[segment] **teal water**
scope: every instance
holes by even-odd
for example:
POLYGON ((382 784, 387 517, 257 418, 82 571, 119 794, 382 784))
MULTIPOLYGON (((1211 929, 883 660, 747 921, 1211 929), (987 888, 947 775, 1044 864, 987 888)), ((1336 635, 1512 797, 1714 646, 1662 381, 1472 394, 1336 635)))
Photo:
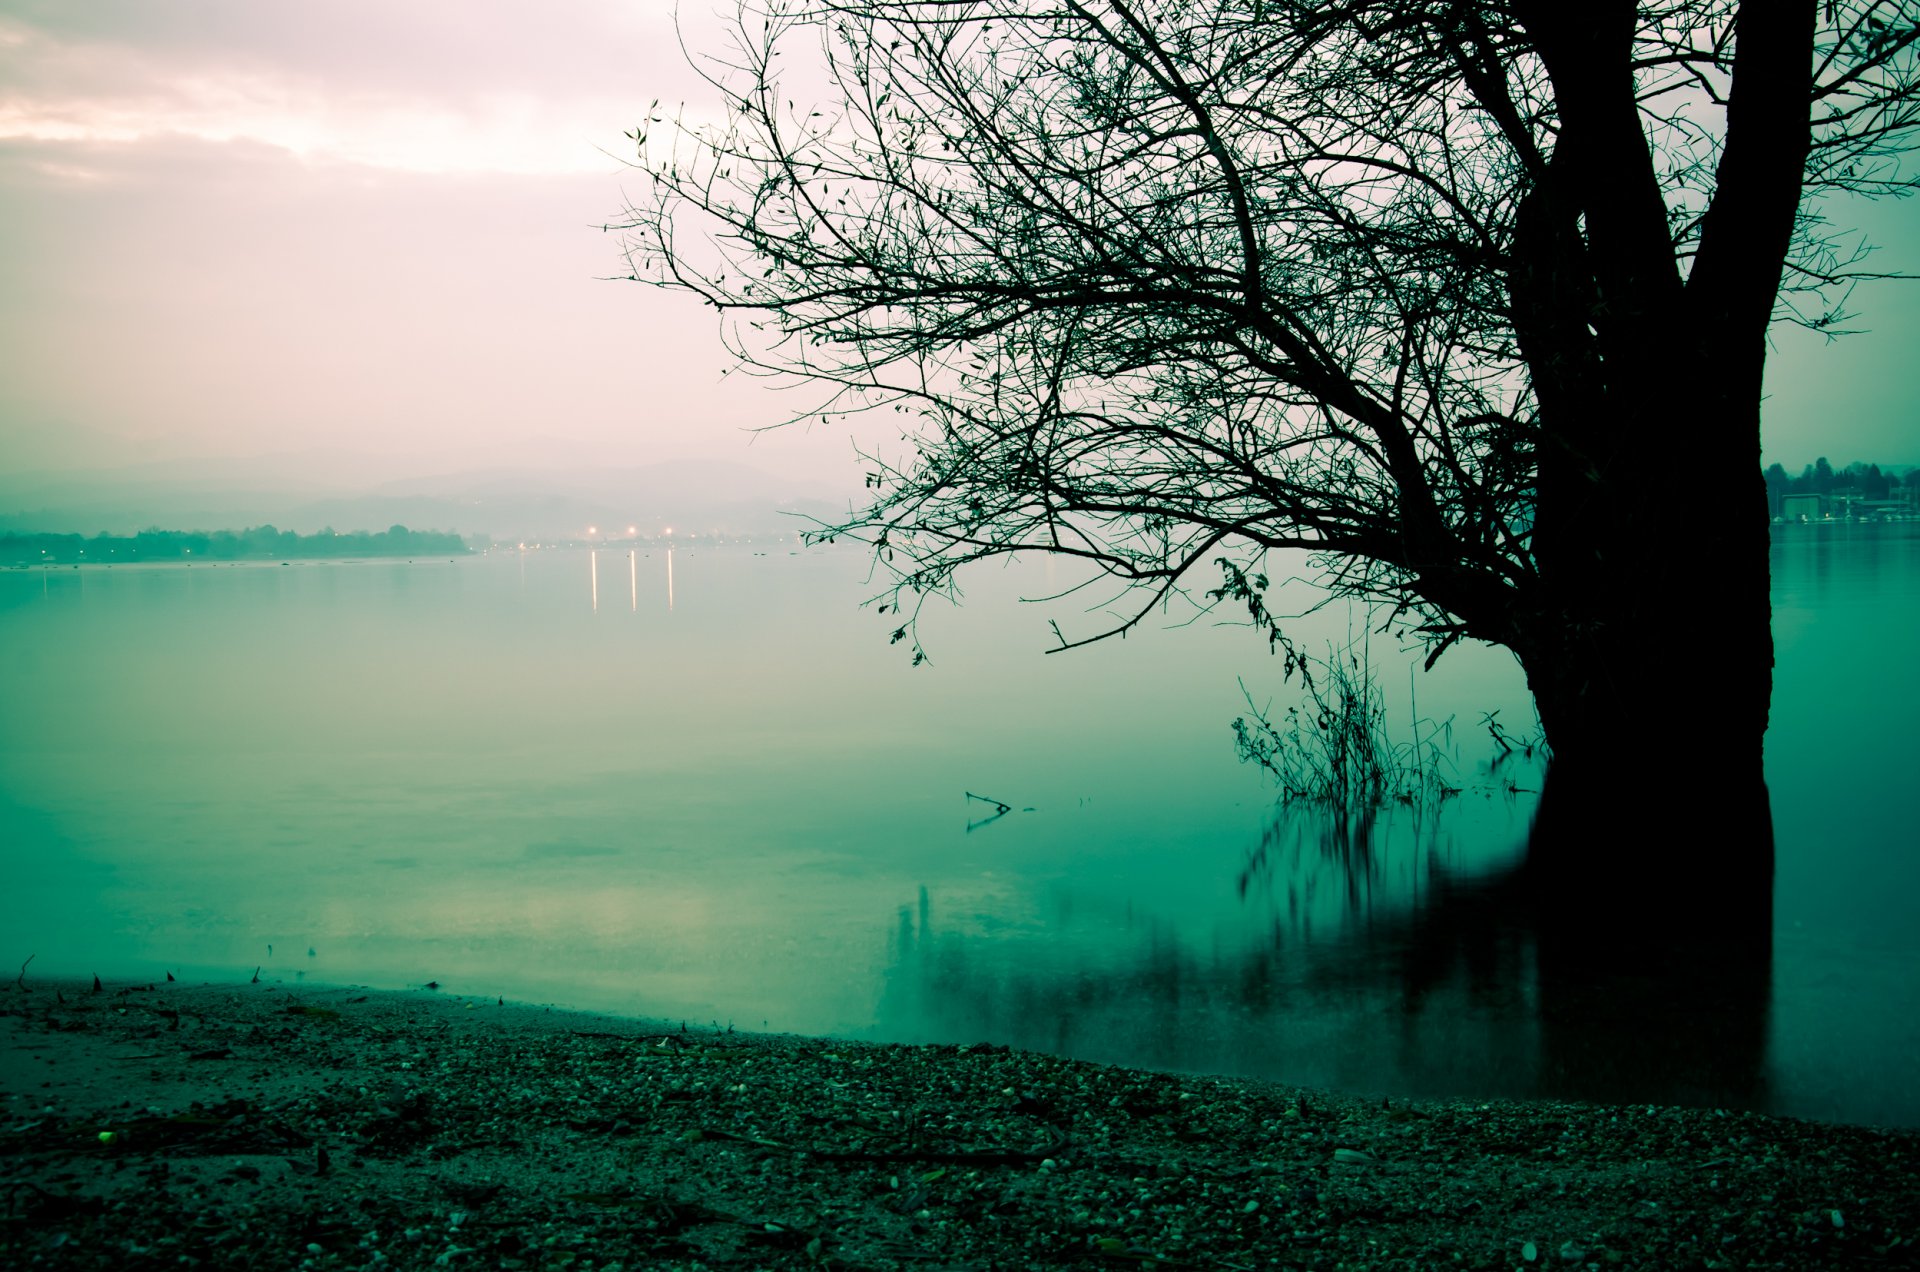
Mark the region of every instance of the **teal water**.
MULTIPOLYGON (((1330 851, 1311 821, 1277 814, 1259 774, 1235 761, 1228 726, 1249 691, 1280 708, 1298 699, 1248 629, 1173 610, 1122 639, 1050 657, 1049 617, 1075 636, 1102 620, 1088 599, 1021 605, 1072 580, 1042 562, 975 577, 962 609, 931 609, 922 634, 933 664, 912 669, 884 618, 856 606, 873 589, 857 552, 685 550, 666 554, 547 552, 432 561, 0 573, 0 957, 50 973, 250 975, 412 985, 752 1028, 918 1040, 993 1038, 1095 1058, 1385 1092, 1523 1094, 1547 1092, 1539 1009, 1521 950, 1497 977, 1451 976, 1409 998, 1403 945, 1354 943, 1355 932, 1390 930, 1453 885, 1495 872, 1521 848, 1532 806, 1528 771, 1490 773, 1481 713, 1530 719, 1519 670, 1499 650, 1461 649, 1424 676, 1382 635, 1370 647, 1397 722, 1452 719, 1451 774, 1465 790, 1441 811, 1396 808, 1359 855, 1330 851), (1002 818, 968 791, 1012 804, 1002 818)), ((1797 528, 1776 547, 1779 677, 1768 755, 1782 865, 1761 1106, 1813 1116, 1920 1125, 1915 856, 1907 727, 1920 678, 1904 657, 1920 606, 1920 526, 1797 528)), ((1366 626, 1335 605, 1295 623, 1310 648, 1366 626)), ((1711 629, 1675 624, 1709 658, 1711 629)), ((1687 781, 1693 760, 1676 748, 1671 780, 1687 781)))
POLYGON ((1920 733, 1920 522, 1779 527, 1773 552, 1776 684, 1767 744, 1767 769, 1779 849, 1775 907, 1774 1014, 1768 1057, 1777 1071, 1792 1076, 1790 1110, 1830 1117, 1829 1110, 1861 1110, 1857 1119, 1920 1126, 1920 798, 1920 733))

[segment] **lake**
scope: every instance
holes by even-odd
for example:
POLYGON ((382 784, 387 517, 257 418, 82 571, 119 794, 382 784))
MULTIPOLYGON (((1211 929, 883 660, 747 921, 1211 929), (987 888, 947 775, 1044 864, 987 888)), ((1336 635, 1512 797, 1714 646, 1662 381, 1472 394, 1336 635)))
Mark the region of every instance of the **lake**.
MULTIPOLYGON (((1458 796, 1390 810, 1358 845, 1309 812, 1279 808, 1258 770, 1235 760, 1230 724, 1251 696, 1277 713, 1301 700, 1257 636, 1225 615, 1170 609, 1121 639, 1050 657, 1052 619, 1072 638, 1097 630, 1104 593, 1032 604, 1075 578, 1038 560, 972 576, 962 607, 930 606, 921 633, 932 662, 917 668, 862 599, 878 589, 858 551, 775 545, 512 552, 451 560, 12 571, 0 575, 0 957, 38 974, 220 977, 420 985, 704 1024, 909 1041, 1002 1041, 1115 1063, 1238 1074, 1383 1094, 1572 1095, 1551 1059, 1561 1027, 1533 979, 1524 939, 1490 958, 1423 964, 1414 920, 1511 863, 1524 845, 1538 773, 1521 759, 1500 764, 1483 716, 1525 735, 1532 719, 1519 669, 1501 650, 1462 648, 1423 675, 1390 634, 1367 638, 1398 741, 1424 720, 1458 796)), ((1812 1118, 1920 1126, 1920 807, 1913 798, 1920 524, 1781 527, 1774 548, 1778 665, 1768 757, 1779 853, 1774 955, 1763 1002, 1749 1011, 1753 1081, 1731 1096, 1626 1075, 1625 1097, 1724 1100, 1812 1118)), ((1311 651, 1364 634, 1364 616, 1335 603, 1291 625, 1311 651)), ((1648 790, 1695 781, 1697 759, 1681 744, 1649 761, 1648 790)), ((1675 641, 1711 658, 1710 577, 1697 614, 1675 615, 1675 641)), ((1316 594, 1289 583, 1280 605, 1308 609, 1316 594)))

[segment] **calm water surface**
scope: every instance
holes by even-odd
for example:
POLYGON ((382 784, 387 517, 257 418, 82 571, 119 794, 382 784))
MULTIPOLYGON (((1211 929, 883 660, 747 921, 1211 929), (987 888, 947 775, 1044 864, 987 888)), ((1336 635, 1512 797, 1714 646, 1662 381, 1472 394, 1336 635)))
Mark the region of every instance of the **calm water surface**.
MULTIPOLYGON (((1315 819, 1277 812, 1257 773, 1235 762, 1228 725, 1249 691, 1279 708, 1299 700, 1248 630, 1177 612, 1126 639, 1048 658, 1048 617, 1078 635, 1100 619, 1073 604, 1019 605, 1070 580, 1038 562, 974 578, 964 609, 933 611, 923 634, 934 664, 910 669, 884 618, 862 610, 864 558, 778 547, 650 554, 549 552, 437 561, 0 573, 0 955, 50 973, 272 975, 392 985, 438 980, 452 990, 755 1028, 914 1040, 1002 1040, 1105 1060, 1397 1093, 1552 1094, 1563 1026, 1532 980, 1524 941, 1482 958, 1429 960, 1415 921, 1519 852, 1532 809, 1526 765, 1493 771, 1481 714, 1530 720, 1519 671, 1499 650, 1462 649, 1419 677, 1388 636, 1370 646, 1396 721, 1452 719, 1451 773, 1466 790, 1439 813, 1397 809, 1357 852, 1330 843, 1315 819), (968 791, 1011 803, 1002 818, 968 791)), ((1758 1082, 1739 1101, 1808 1116, 1920 1126, 1920 875, 1910 720, 1920 681, 1908 651, 1920 612, 1920 526, 1793 528, 1775 546, 1778 676, 1768 760, 1781 855, 1770 997, 1753 1017, 1758 1082)), ((1347 637, 1350 617, 1336 605, 1297 624, 1309 644, 1347 637)), ((1651 757, 1648 791, 1693 780, 1691 755, 1651 757)), ((1675 616, 1696 657, 1713 656, 1709 596, 1699 616, 1675 616)))

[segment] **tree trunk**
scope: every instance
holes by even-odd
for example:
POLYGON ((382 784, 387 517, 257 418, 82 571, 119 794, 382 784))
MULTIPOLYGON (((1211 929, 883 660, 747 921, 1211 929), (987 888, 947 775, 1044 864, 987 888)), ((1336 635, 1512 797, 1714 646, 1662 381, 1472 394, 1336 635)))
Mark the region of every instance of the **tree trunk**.
POLYGON ((1590 6, 1526 5, 1520 10, 1550 75, 1563 124, 1551 160, 1519 208, 1510 285, 1516 333, 1541 407, 1534 537, 1538 590, 1511 614, 1509 643, 1525 668, 1554 756, 1536 823, 1529 867, 1541 884, 1592 904, 1631 904, 1656 922, 1707 923, 1763 948, 1770 940, 1773 840, 1762 762, 1773 671, 1765 485, 1758 461, 1765 337, 1796 215, 1810 138, 1805 93, 1816 11, 1813 0, 1749 0, 1738 8, 1727 138, 1689 273, 1680 275, 1629 71, 1633 5, 1615 0, 1590 6))
MULTIPOLYGON (((1762 762, 1773 664, 1766 494, 1758 463, 1759 359, 1753 365, 1699 384, 1662 386, 1657 409, 1621 414, 1603 436, 1584 438, 1583 462, 1543 462, 1537 543, 1545 596, 1517 647, 1553 753, 1530 851, 1530 868, 1543 888, 1635 910, 1650 921, 1710 925, 1727 937, 1764 945, 1770 940, 1774 842, 1762 762), (1728 455, 1738 455, 1737 477, 1712 480, 1728 470, 1728 455)), ((1699 365, 1679 354, 1675 364, 1693 372, 1699 365)))

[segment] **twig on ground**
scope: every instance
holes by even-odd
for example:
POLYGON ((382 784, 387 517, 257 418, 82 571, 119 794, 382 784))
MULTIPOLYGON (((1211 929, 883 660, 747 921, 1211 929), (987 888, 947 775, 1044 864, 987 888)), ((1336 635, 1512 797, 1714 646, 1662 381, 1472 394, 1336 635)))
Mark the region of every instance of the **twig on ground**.
POLYGON ((898 1150, 844 1150, 818 1149, 745 1135, 724 1130, 702 1127, 702 1135, 776 1150, 807 1154, 824 1160, 839 1161, 900 1162, 906 1161, 964 1165, 1006 1165, 1042 1161, 1054 1155, 1068 1144, 1069 1136, 1057 1127, 1052 1127, 1054 1139, 1038 1150, 997 1149, 944 1151, 932 1149, 898 1150))

